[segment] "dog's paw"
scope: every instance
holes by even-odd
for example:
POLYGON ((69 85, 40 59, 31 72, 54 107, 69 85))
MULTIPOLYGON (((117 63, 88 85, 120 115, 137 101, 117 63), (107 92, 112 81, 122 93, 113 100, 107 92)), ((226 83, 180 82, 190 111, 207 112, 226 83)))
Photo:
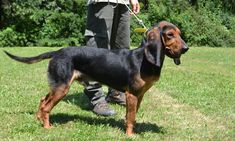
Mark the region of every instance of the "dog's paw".
POLYGON ((53 127, 52 126, 51 124, 47 124, 43 126, 45 129, 49 129, 53 127))

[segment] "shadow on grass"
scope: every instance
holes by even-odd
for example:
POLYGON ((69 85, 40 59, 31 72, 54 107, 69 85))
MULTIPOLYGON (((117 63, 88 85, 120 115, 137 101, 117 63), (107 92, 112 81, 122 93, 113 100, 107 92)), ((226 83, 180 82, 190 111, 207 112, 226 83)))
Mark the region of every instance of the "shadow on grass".
POLYGON ((90 110, 89 102, 88 97, 83 93, 82 92, 78 93, 70 94, 66 95, 66 97, 62 100, 68 103, 70 103, 76 105, 82 109, 83 110, 90 110))
MULTIPOLYGON (((124 121, 122 120, 117 120, 113 118, 96 118, 84 116, 78 115, 70 115, 62 113, 58 113, 60 114, 51 115, 50 118, 50 120, 52 124, 64 124, 70 121, 81 121, 86 123, 90 125, 106 125, 123 130, 123 133, 125 130, 124 125, 124 121)), ((139 133, 148 132, 159 133, 164 134, 165 132, 163 127, 160 127, 155 124, 149 123, 137 123, 136 125, 135 132, 139 134, 139 133)))
MULTIPOLYGON (((79 115, 72 115, 61 113, 58 114, 55 114, 50 116, 50 121, 53 125, 53 123, 60 124, 64 124, 70 121, 80 121, 85 122, 91 125, 108 125, 112 127, 121 129, 125 133, 124 120, 117 120, 111 117, 104 117, 96 118, 79 115)), ((85 94, 81 93, 76 93, 74 94, 70 94, 66 96, 63 100, 64 101, 79 106, 81 109, 86 110, 90 110, 89 107, 89 101, 85 94)), ((136 123, 135 132, 138 133, 148 132, 159 133, 164 134, 165 132, 163 127, 160 127, 155 124, 149 123, 136 123)))

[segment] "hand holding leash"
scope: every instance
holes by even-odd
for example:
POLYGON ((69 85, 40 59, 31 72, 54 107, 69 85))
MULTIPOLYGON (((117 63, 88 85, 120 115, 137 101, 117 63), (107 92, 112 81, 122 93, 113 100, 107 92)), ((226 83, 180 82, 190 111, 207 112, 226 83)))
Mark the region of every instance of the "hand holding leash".
POLYGON ((135 14, 139 13, 140 9, 140 6, 138 0, 130 0, 130 3, 132 7, 132 13, 136 13, 135 14))

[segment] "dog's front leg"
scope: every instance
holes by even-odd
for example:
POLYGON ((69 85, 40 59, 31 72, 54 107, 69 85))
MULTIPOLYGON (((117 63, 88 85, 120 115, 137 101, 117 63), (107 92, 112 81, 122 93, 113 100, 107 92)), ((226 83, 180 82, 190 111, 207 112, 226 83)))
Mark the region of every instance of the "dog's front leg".
POLYGON ((135 122, 137 107, 137 101, 138 101, 136 96, 131 93, 127 92, 126 93, 126 132, 127 136, 133 136, 134 134, 133 130, 135 122))

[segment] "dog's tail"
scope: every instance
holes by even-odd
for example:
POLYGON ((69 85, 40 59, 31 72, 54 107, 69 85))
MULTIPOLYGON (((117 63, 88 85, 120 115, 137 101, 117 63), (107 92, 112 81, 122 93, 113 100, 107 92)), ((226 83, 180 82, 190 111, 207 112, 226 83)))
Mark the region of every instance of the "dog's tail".
POLYGON ((37 56, 31 57, 22 57, 13 55, 6 51, 4 51, 10 58, 20 62, 29 64, 36 63, 45 59, 47 59, 51 58, 55 55, 57 51, 48 52, 41 54, 37 56))

